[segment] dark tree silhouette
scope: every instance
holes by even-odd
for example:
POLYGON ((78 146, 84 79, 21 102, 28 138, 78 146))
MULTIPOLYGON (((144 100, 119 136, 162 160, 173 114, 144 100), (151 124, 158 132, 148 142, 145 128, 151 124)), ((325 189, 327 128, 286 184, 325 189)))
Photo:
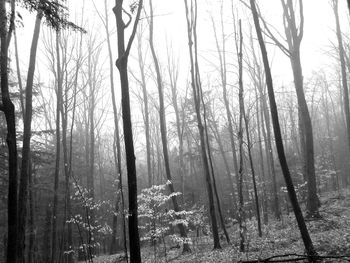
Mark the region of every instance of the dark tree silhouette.
POLYGON ((128 182, 129 212, 128 222, 129 230, 130 258, 130 263, 137 263, 141 262, 140 241, 138 227, 137 191, 137 183, 135 159, 132 127, 130 109, 129 83, 128 76, 128 59, 131 47, 134 39, 142 8, 143 0, 139 0, 137 12, 131 35, 125 48, 125 30, 131 22, 131 18, 126 24, 123 20, 123 0, 116 0, 113 10, 116 18, 118 41, 118 57, 116 64, 120 74, 120 78, 122 98, 122 109, 123 119, 124 137, 126 157, 127 173, 128 182))
POLYGON ((276 103, 274 93, 272 77, 265 45, 263 38, 261 29, 259 21, 257 9, 255 4, 255 0, 250 0, 250 5, 254 21, 254 23, 261 51, 265 71, 266 83, 268 89, 268 93, 270 105, 270 109, 272 118, 273 126, 275 137, 275 141, 280 163, 284 177, 288 192, 293 208, 293 209, 304 244, 306 252, 310 258, 310 262, 316 262, 316 260, 313 256, 317 255, 315 250, 303 217, 297 198, 285 155, 279 122, 277 106, 276 103))

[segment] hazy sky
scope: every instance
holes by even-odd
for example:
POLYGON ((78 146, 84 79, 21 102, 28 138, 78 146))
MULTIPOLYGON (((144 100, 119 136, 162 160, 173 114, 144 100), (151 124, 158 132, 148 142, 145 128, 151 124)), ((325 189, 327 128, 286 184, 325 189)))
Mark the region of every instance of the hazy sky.
MULTIPOLYGON (((326 70, 336 63, 327 53, 331 50, 331 42, 336 43, 334 15, 329 0, 304 0, 304 13, 305 21, 304 36, 301 46, 301 56, 304 75, 304 79, 308 79, 313 71, 326 70)), ((166 65, 166 44, 173 46, 174 56, 179 58, 180 66, 180 86, 183 90, 188 76, 188 59, 187 32, 183 0, 153 0, 154 14, 155 45, 161 64, 166 65)), ((215 68, 218 64, 213 30, 210 17, 213 16, 216 24, 219 24, 220 14, 220 0, 211 1, 207 0, 197 0, 199 6, 198 29, 200 65, 203 78, 209 76, 214 79, 218 77, 215 68)), ((80 21, 82 6, 85 2, 84 8, 85 26, 89 33, 98 34, 101 42, 105 39, 105 33, 91 0, 69 0, 71 21, 80 21)), ((292 74, 288 58, 273 45, 268 45, 269 56, 272 63, 272 71, 276 88, 282 85, 290 85, 292 81, 292 74)), ((24 28, 18 28, 19 48, 22 71, 24 76, 29 58, 29 52, 35 18, 35 14, 29 14, 25 11, 21 11, 24 21, 24 28)), ((234 51, 233 28, 233 22, 231 8, 231 0, 224 0, 224 19, 225 35, 227 39, 227 61, 234 69, 237 59, 234 51)), ((267 21, 278 29, 282 29, 282 9, 280 0, 260 0, 259 2, 263 15, 267 21)), ((245 42, 249 40, 249 24, 252 20, 250 11, 237 0, 233 1, 236 18, 241 18, 245 42)), ((47 82, 51 78, 46 67, 47 63, 43 54, 43 46, 40 42, 37 64, 37 69, 40 74, 41 81, 47 82)), ((111 37, 114 56, 116 58, 117 43, 115 29, 115 19, 112 10, 115 1, 108 0, 110 24, 112 33, 111 37)), ((349 31, 348 12, 345 1, 341 0, 339 8, 342 30, 347 36, 349 31)), ((145 18, 145 13, 142 13, 142 23, 146 29, 142 44, 145 55, 148 48, 148 39, 147 22, 145 18)), ((130 68, 137 74, 136 64, 137 44, 135 40, 131 53, 130 68)), ((109 92, 108 79, 107 46, 105 43, 100 60, 106 62, 106 92, 109 92)), ((138 127, 137 123, 142 121, 140 111, 135 111, 140 104, 133 97, 134 109, 133 114, 136 128, 138 127)), ((104 0, 94 0, 96 6, 103 15, 104 12, 104 0)), ((116 91, 118 95, 120 91, 118 82, 119 76, 115 68, 116 91)), ((145 8, 149 10, 149 2, 145 0, 145 8)), ((107 120, 106 125, 113 127, 113 123, 107 120)), ((125 0, 125 7, 127 10, 129 4, 125 0)), ((151 61, 148 56, 147 62, 152 66, 151 61)), ((43 32, 49 32, 44 25, 43 32)), ((235 81, 231 75, 232 83, 235 81)), ((153 84, 151 80, 150 89, 153 84)), ((136 83, 131 82, 132 86, 136 83)))

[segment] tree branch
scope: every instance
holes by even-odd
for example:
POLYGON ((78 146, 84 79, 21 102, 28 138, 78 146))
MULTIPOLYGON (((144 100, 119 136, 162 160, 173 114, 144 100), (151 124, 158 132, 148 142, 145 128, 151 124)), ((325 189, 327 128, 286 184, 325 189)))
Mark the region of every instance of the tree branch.
POLYGON ((298 36, 298 40, 300 43, 303 37, 304 20, 303 7, 303 1, 301 0, 299 0, 299 4, 300 20, 300 24, 299 31, 300 29, 298 36))
POLYGON ((143 0, 139 0, 138 8, 137 13, 133 27, 132 33, 129 39, 125 53, 125 56, 128 56, 130 52, 131 47, 136 34, 137 26, 139 21, 142 8, 143 4, 143 0))
MULTIPOLYGON (((281 41, 280 41, 275 37, 270 29, 270 26, 275 29, 272 25, 268 24, 262 16, 258 4, 257 6, 258 16, 262 22, 265 30, 262 30, 262 32, 276 44, 280 49, 283 53, 289 57, 291 56, 289 49, 284 45, 283 45, 281 41)), ((250 6, 242 0, 239 1, 244 4, 246 7, 250 9, 250 6)), ((280 35, 277 30, 276 31, 278 35, 280 35)))
POLYGON ((0 111, 3 111, 4 113, 4 107, 2 103, 0 103, 0 111))
POLYGON ((122 11, 127 15, 129 20, 128 21, 124 26, 124 28, 127 28, 130 24, 132 20, 132 17, 130 13, 128 13, 123 7, 122 11))

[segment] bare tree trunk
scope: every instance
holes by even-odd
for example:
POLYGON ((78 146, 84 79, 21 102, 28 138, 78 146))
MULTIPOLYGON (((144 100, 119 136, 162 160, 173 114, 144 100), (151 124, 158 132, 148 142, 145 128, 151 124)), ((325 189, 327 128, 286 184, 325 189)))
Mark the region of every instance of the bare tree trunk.
POLYGON ((281 212, 279 202, 277 186, 275 167, 274 162, 274 158, 272 146, 271 132, 270 117, 268 110, 266 101, 265 92, 262 91, 263 87, 259 86, 260 96, 260 100, 262 109, 261 113, 262 121, 265 122, 266 130, 264 126, 262 130, 265 143, 265 147, 266 155, 268 163, 268 172, 272 180, 272 189, 273 195, 272 206, 274 213, 276 219, 280 220, 281 218, 281 212))
POLYGON ((208 130, 207 120, 206 107, 204 100, 202 88, 201 83, 199 83, 199 94, 201 101, 203 105, 203 113, 204 127, 206 143, 208 158, 211 173, 211 177, 213 184, 213 188, 215 197, 221 225, 228 244, 230 244, 230 239, 224 222, 220 199, 217 191, 216 180, 214 170, 212 157, 209 139, 208 130))
POLYGON ((40 30, 42 16, 42 12, 38 11, 36 18, 32 42, 30 53, 29 68, 28 67, 27 81, 25 93, 25 104, 23 140, 22 155, 22 160, 19 189, 18 200, 18 236, 17 261, 18 263, 25 262, 25 233, 26 227, 28 192, 30 155, 31 124, 32 120, 32 103, 33 85, 35 69, 36 58, 36 54, 40 30))
POLYGON ((208 196, 209 202, 209 209, 213 235, 214 245, 214 249, 220 249, 221 247, 219 238, 215 208, 212 185, 211 180, 208 159, 205 143, 204 127, 202 123, 201 111, 200 107, 199 88, 200 79, 197 58, 197 46, 196 26, 197 16, 197 2, 198 1, 194 0, 194 4, 191 0, 191 6, 189 10, 187 0, 184 0, 186 12, 186 17, 188 33, 189 49, 190 60, 191 66, 191 83, 197 119, 198 128, 200 137, 200 143, 204 174, 206 182, 208 196), (193 51, 193 44, 195 45, 193 51))
POLYGON ((259 150, 259 156, 260 160, 259 161, 261 173, 262 186, 263 194, 263 200, 262 204, 263 210, 263 221, 265 225, 268 224, 268 206, 267 202, 266 185, 265 171, 264 162, 263 151, 261 133, 261 123, 263 120, 262 118, 260 123, 260 118, 259 111, 260 113, 259 106, 259 100, 258 96, 257 87, 255 86, 256 107, 256 111, 257 129, 258 140, 259 150))
POLYGON ((57 248, 56 242, 57 244, 57 217, 58 195, 59 180, 60 160, 60 148, 61 144, 60 121, 60 112, 62 101, 63 92, 62 89, 61 66, 59 48, 59 40, 60 34, 58 30, 56 33, 56 48, 57 62, 56 60, 57 66, 57 94, 56 117, 56 159, 55 163, 54 184, 54 197, 53 201, 52 222, 52 238, 51 243, 52 241, 51 248, 51 263, 55 263, 57 248))
MULTIPOLYGON (((338 43, 339 57, 341 69, 341 75, 343 91, 343 106, 344 110, 347 129, 347 136, 349 151, 350 149, 350 116, 349 95, 346 70, 345 58, 345 54, 343 45, 342 34, 340 26, 338 10, 338 0, 334 0, 332 1, 336 24, 336 32, 338 43)), ((348 176, 346 184, 350 184, 350 180, 348 176)), ((349 12, 350 10, 350 5, 348 0, 349 8, 349 12)))
POLYGON ((167 58, 168 56, 168 73, 170 81, 171 93, 171 98, 175 113, 176 126, 176 130, 179 144, 179 163, 178 161, 179 169, 179 175, 181 179, 182 204, 184 203, 185 191, 185 185, 186 171, 184 161, 184 138, 183 140, 184 134, 184 128, 183 119, 180 118, 180 113, 178 103, 177 83, 178 77, 178 65, 175 65, 174 61, 171 57, 168 50, 167 58))
MULTIPOLYGON (((262 236, 261 221, 260 214, 259 199, 257 189, 255 172, 251 150, 252 145, 250 140, 249 127, 248 119, 245 112, 244 101, 242 107, 243 113, 243 117, 245 125, 247 141, 248 154, 251 170, 252 175, 253 187, 255 201, 256 207, 256 211, 258 226, 258 232, 260 238, 262 236)), ((244 92, 242 86, 242 93, 244 92)))
POLYGON ((148 182, 148 187, 151 187, 153 183, 153 177, 151 159, 151 144, 150 131, 149 110, 149 106, 148 95, 146 85, 145 70, 145 66, 144 57, 142 53, 142 38, 141 40, 142 35, 140 32, 138 35, 138 62, 141 75, 141 81, 140 83, 142 87, 144 110, 143 114, 144 120, 145 129, 146 145, 147 164, 148 182))
POLYGON ((255 0, 250 0, 250 4, 255 26, 256 31, 260 47, 264 65, 267 86, 270 104, 271 115, 272 117, 275 136, 276 147, 279 157, 282 170, 285 180, 288 192, 293 208, 293 209, 304 244, 307 253, 309 257, 310 262, 316 262, 315 255, 317 255, 305 223, 297 198, 288 166, 284 151, 284 148, 279 124, 277 107, 274 94, 272 78, 266 49, 261 30, 259 21, 258 14, 255 4, 255 0))
POLYGON ((50 239, 52 223, 52 216, 51 205, 49 202, 46 206, 45 213, 44 231, 43 238, 43 258, 44 262, 50 262, 51 258, 51 244, 50 239))
POLYGON ((29 179, 28 177, 29 183, 29 216, 28 220, 29 234, 29 243, 27 257, 28 263, 31 263, 35 262, 35 251, 34 253, 35 239, 36 236, 35 233, 34 210, 34 197, 33 193, 34 181, 33 183, 34 170, 32 166, 32 161, 30 161, 29 166, 28 173, 29 179))
MULTIPOLYGON (((118 191, 115 206, 115 213, 120 212, 119 205, 121 199, 122 222, 123 232, 124 250, 126 261, 128 261, 128 257, 127 241, 125 225, 124 202, 124 195, 122 185, 122 175, 121 156, 121 152, 120 135, 118 119, 118 112, 116 104, 115 94, 113 62, 113 56, 111 47, 110 38, 108 18, 107 1, 104 1, 105 9, 105 19, 104 23, 106 32, 107 41, 109 58, 110 74, 110 80, 111 96, 113 108, 114 122, 115 129, 113 149, 114 156, 117 173, 118 182, 117 191, 118 191)), ((113 254, 117 252, 117 245, 116 241, 117 235, 117 221, 118 215, 113 215, 113 219, 112 238, 110 246, 110 254, 113 254)))
MULTIPOLYGON (((230 169, 227 158, 225 154, 223 143, 221 139, 220 134, 218 129, 217 124, 215 120, 212 111, 211 113, 213 121, 212 123, 214 123, 210 126, 211 130, 212 128, 213 134, 218 144, 219 148, 219 150, 223 159, 227 177, 228 179, 229 185, 231 192, 230 196, 231 194, 232 202, 236 204, 234 187, 233 181, 231 175, 230 169)), ((236 215, 236 210, 232 210, 231 208, 231 213, 234 218, 236 215)), ((234 205, 233 208, 235 207, 234 205)))
MULTIPOLYGON (((157 79, 157 83, 159 98, 159 110, 160 128, 161 136, 163 151, 164 162, 167 179, 169 183, 168 186, 171 194, 175 193, 175 191, 172 179, 170 168, 169 157, 168 153, 166 120, 165 115, 164 97, 163 90, 163 86, 158 59, 155 52, 153 40, 153 11, 152 0, 150 0, 150 17, 149 21, 150 37, 149 41, 150 43, 150 47, 153 59, 156 72, 157 79)), ((187 237, 185 226, 181 223, 177 225, 179 229, 181 238, 185 239, 184 240, 183 247, 183 253, 192 251, 191 250, 188 243, 184 241, 188 238, 187 237)), ((181 212, 181 210, 178 204, 176 196, 172 195, 171 199, 173 204, 175 213, 181 212)), ((181 219, 181 216, 175 215, 176 219, 181 219)))
MULTIPOLYGON (((8 149, 8 173, 9 181, 8 185, 7 214, 7 219, 8 229, 7 236, 8 240, 6 257, 7 263, 16 263, 17 247, 18 242, 17 233, 17 159, 18 157, 16 139, 15 108, 10 98, 8 78, 8 47, 10 40, 10 32, 7 31, 7 16, 5 0, 0 0, 0 34, 1 39, 0 56, 0 72, 2 103, 0 106, 0 110, 4 112, 7 128, 7 140, 6 138, 8 149)), ((14 0, 10 3, 14 5, 14 0)), ((14 12, 13 7, 11 12, 14 12)))
POLYGON ((120 74, 120 78, 122 95, 122 108, 123 118, 124 136, 126 156, 129 197, 129 214, 128 218, 130 250, 130 263, 141 263, 140 242, 138 227, 137 195, 137 183, 135 159, 132 127, 130 109, 129 87, 128 76, 128 71, 127 67, 128 63, 128 58, 133 40, 135 36, 137 25, 139 21, 143 0, 139 0, 137 13, 131 35, 125 49, 125 38, 124 33, 126 26, 122 18, 123 10, 123 0, 116 0, 113 10, 116 18, 118 41, 118 57, 116 64, 120 74))
MULTIPOLYGON (((65 186, 65 206, 66 212, 65 210, 64 227, 68 219, 69 221, 71 217, 71 213, 70 190, 70 177, 69 168, 72 164, 69 164, 68 150, 67 139, 67 127, 68 111, 67 106, 68 108, 67 102, 68 104, 67 98, 65 103, 61 103, 61 109, 60 109, 62 121, 62 140, 63 160, 64 164, 65 186)), ((67 245, 66 249, 69 251, 73 250, 72 231, 71 225, 72 224, 68 223, 67 234, 67 245)), ((73 263, 73 252, 67 253, 68 263, 73 263)), ((66 88, 65 93, 67 96, 68 92, 68 88, 66 88)))
POLYGON ((241 20, 239 20, 239 40, 236 39, 236 47, 238 56, 239 74, 239 105, 240 109, 239 114, 239 129, 238 133, 239 145, 239 186, 238 190, 239 196, 239 222, 240 244, 240 251, 244 253, 245 247, 245 236, 246 228, 244 223, 245 219, 244 212, 243 187, 244 168, 243 159, 244 159, 243 152, 243 119, 244 111, 243 88, 243 76, 242 71, 243 73, 242 56, 242 43, 243 43, 241 27, 241 20))
MULTIPOLYGON (((221 83, 223 91, 223 97, 228 125, 228 130, 230 138, 231 147, 233 160, 234 171, 236 176, 236 183, 238 180, 238 168, 236 151, 234 139, 233 134, 234 134, 233 129, 231 113, 229 102, 227 95, 227 79, 226 56, 226 41, 224 32, 223 13, 223 1, 221 1, 220 11, 221 33, 221 37, 222 43, 220 48, 219 42, 213 18, 212 19, 213 28, 215 37, 217 52, 219 57, 220 67, 220 71, 221 83)), ((233 180, 230 171, 227 175, 230 177, 229 181, 231 185, 231 189, 233 202, 233 209, 236 214, 237 206, 236 195, 233 184, 233 180)), ((237 188, 239 184, 237 183, 237 188)))

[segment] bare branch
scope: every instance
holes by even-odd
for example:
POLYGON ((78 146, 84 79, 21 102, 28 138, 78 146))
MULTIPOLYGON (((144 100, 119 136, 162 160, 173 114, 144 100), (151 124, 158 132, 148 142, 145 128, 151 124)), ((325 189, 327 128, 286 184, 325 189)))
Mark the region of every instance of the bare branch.
POLYGON ((304 20, 303 7, 303 1, 301 0, 299 0, 299 4, 300 20, 300 24, 298 38, 298 39, 300 43, 303 37, 304 20))
POLYGON ((128 13, 123 7, 122 11, 127 15, 129 20, 128 21, 124 26, 124 28, 127 28, 130 24, 132 20, 132 17, 130 13, 128 13))
POLYGON ((129 39, 125 53, 125 54, 127 57, 130 52, 131 46, 136 34, 137 26, 139 21, 142 8, 143 4, 143 0, 139 0, 138 8, 137 13, 133 27, 132 33, 129 39))
MULTIPOLYGON (((265 30, 262 31, 264 34, 265 35, 271 39, 280 49, 283 53, 289 57, 291 55, 289 50, 286 46, 282 44, 282 42, 277 39, 269 28, 271 27, 276 31, 278 35, 282 37, 278 32, 271 24, 267 23, 265 19, 262 17, 261 12, 258 5, 257 6, 258 16, 262 22, 265 30), (265 31, 266 29, 266 33, 265 31)), ((250 9, 250 6, 242 0, 239 1, 248 8, 250 9)), ((282 1, 284 0, 280 0, 282 1)))

